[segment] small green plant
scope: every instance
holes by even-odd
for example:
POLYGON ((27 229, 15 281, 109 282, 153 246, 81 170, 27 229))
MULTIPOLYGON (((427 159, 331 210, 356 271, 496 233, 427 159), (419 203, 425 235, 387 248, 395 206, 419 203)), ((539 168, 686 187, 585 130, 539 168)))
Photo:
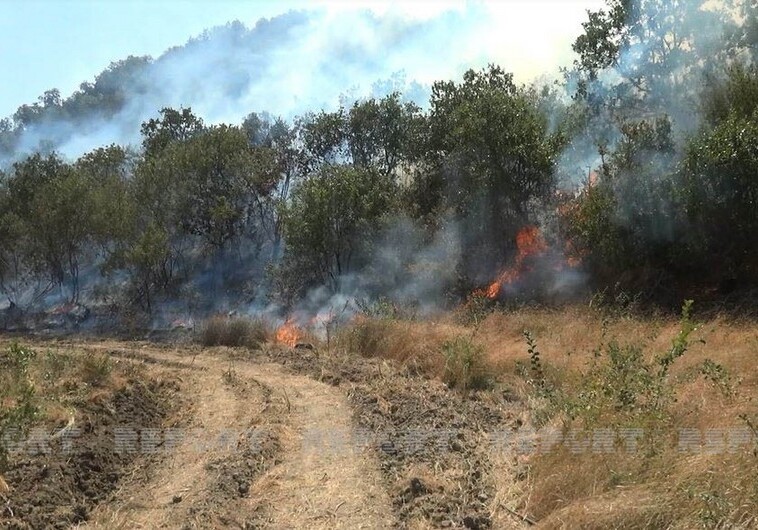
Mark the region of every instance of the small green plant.
POLYGON ((442 344, 442 352, 445 358, 443 380, 450 388, 458 388, 465 391, 488 388, 491 384, 491 379, 483 359, 484 352, 482 347, 476 344, 468 337, 458 337, 442 344))
POLYGON ((691 316, 693 300, 686 300, 683 305, 680 322, 680 330, 676 337, 673 341, 670 349, 657 359, 660 366, 660 376, 665 377, 671 364, 685 353, 689 346, 689 336, 697 329, 697 325, 692 321, 691 316))
POLYGON ((27 375, 29 365, 33 359, 35 359, 37 355, 35 351, 29 348, 25 348, 14 342, 10 346, 8 350, 8 358, 14 370, 20 375, 27 375))
POLYGON ((701 365, 699 370, 701 375, 708 381, 712 383, 725 397, 730 398, 734 397, 736 393, 736 389, 729 372, 724 366, 709 359, 705 359, 701 365))
POLYGON ((530 331, 524 330, 523 334, 527 343, 527 349, 530 359, 530 366, 533 380, 539 387, 544 387, 545 383, 545 378, 539 351, 537 347, 536 341, 530 331))
POLYGON ((47 351, 45 354, 43 361, 44 377, 45 381, 50 382, 58 380, 63 374, 70 362, 69 358, 57 352, 47 351))
MULTIPOLYGON (((35 387, 29 375, 29 365, 36 356, 34 350, 22 347, 14 342, 0 358, 0 362, 4 365, 0 374, 0 437, 4 442, 13 441, 22 436, 37 417, 38 411, 35 394, 35 387)), ((8 456, 6 443, 1 443, 0 448, 0 471, 4 470, 7 465, 8 456)))

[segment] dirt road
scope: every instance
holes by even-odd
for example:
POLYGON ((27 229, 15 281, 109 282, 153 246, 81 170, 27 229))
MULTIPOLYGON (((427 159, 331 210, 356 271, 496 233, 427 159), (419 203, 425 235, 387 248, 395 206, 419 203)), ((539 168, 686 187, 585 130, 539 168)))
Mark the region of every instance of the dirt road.
POLYGON ((519 405, 500 392, 465 393, 453 391, 440 381, 421 376, 403 366, 339 351, 296 350, 271 343, 256 351, 244 348, 204 348, 186 343, 173 345, 143 342, 61 340, 29 342, 37 351, 60 352, 62 358, 90 360, 80 366, 99 366, 103 357, 113 366, 104 388, 73 379, 58 386, 77 390, 67 403, 76 410, 76 427, 82 430, 72 453, 33 454, 18 461, 9 472, 11 491, 3 498, 7 506, 0 519, 13 523, 9 528, 39 527, 108 529, 285 528, 394 528, 419 530, 429 528, 521 528, 524 524, 514 509, 520 486, 513 456, 492 443, 493 434, 517 430, 519 405))
POLYGON ((147 482, 125 481, 113 500, 96 509, 85 528, 206 528, 210 526, 288 528, 387 528, 393 525, 390 499, 382 486, 378 463, 370 451, 358 448, 349 405, 340 390, 303 376, 289 374, 276 364, 225 360, 213 350, 203 350, 193 357, 185 351, 147 347, 125 350, 121 344, 84 344, 81 348, 98 348, 133 362, 149 363, 174 372, 184 380, 184 390, 194 401, 190 435, 169 440, 173 446, 150 472, 147 482), (198 443, 198 437, 208 436, 214 443, 198 443), (220 436, 233 437, 222 444, 216 443, 220 436))

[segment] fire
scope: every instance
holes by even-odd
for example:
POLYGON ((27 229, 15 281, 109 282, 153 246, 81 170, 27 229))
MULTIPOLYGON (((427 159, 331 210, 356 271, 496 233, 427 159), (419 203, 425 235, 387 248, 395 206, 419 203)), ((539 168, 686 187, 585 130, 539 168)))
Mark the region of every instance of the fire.
POLYGON ((517 280, 528 268, 526 262, 527 258, 544 254, 548 248, 547 244, 539 229, 535 226, 526 226, 519 231, 516 237, 516 241, 518 252, 514 262, 512 266, 502 271, 494 282, 486 289, 485 293, 488 298, 493 299, 497 298, 503 286, 510 284, 517 280))
POLYGON ((288 318, 283 325, 279 327, 276 333, 276 341, 293 348, 299 342, 300 336, 300 331, 294 323, 288 318))

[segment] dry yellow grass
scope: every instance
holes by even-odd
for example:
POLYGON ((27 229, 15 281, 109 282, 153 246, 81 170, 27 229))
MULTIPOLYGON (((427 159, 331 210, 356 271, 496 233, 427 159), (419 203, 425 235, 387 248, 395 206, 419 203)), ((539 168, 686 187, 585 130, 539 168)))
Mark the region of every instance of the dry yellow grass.
MULTIPOLYGON (((753 367, 758 346, 758 322, 717 316, 699 323, 698 329, 691 335, 687 352, 673 363, 666 381, 675 399, 666 405, 664 424, 657 419, 649 420, 660 436, 649 451, 598 453, 587 451, 577 454, 564 448, 522 457, 527 477, 514 486, 513 476, 503 473, 496 478, 498 499, 508 499, 508 506, 537 520, 543 528, 630 528, 755 527, 758 510, 758 459, 752 452, 755 442, 731 451, 727 444, 714 451, 681 451, 677 444, 680 430, 734 429, 747 431, 744 414, 758 422, 758 371, 753 367)), ((530 366, 523 332, 529 329, 537 343, 546 375, 556 385, 569 390, 581 386, 598 347, 612 340, 639 346, 652 368, 656 358, 669 350, 680 329, 680 320, 674 316, 626 316, 609 318, 600 312, 579 305, 558 309, 527 309, 493 313, 474 328, 455 323, 451 317, 433 322, 406 322, 394 320, 362 320, 340 334, 340 345, 367 356, 393 359, 437 378, 444 374, 444 357, 439 354, 442 343, 455 337, 469 336, 485 349, 487 365, 503 384, 511 387, 521 397, 525 424, 529 427, 532 412, 544 406, 544 399, 537 396, 516 366, 530 366)), ((547 426, 560 429, 580 425, 555 411, 547 426)), ((615 421, 612 409, 597 421, 615 421)))
POLYGON ((441 352, 444 343, 464 334, 471 335, 471 331, 461 326, 449 323, 428 321, 422 322, 362 318, 339 331, 336 342, 338 348, 357 353, 367 357, 376 357, 389 359, 399 362, 420 373, 442 378, 445 370, 445 359, 441 352))
MULTIPOLYGON (((740 415, 758 417, 758 372, 754 367, 754 358, 758 345, 758 323, 751 321, 736 321, 718 316, 703 322, 692 336, 689 350, 673 364, 669 377, 675 398, 668 410, 669 420, 664 429, 666 442, 659 443, 653 456, 642 452, 601 454, 590 451, 574 454, 564 448, 543 454, 533 454, 528 459, 529 474, 520 507, 547 528, 631 528, 754 527, 758 510, 758 459, 752 453, 756 442, 732 451, 728 446, 730 435, 710 453, 706 451, 682 452, 676 444, 680 429, 694 429, 699 433, 711 429, 748 430, 740 415), (707 360, 722 367, 719 377, 706 377, 702 371, 707 360)), ((627 317, 604 321, 603 315, 580 307, 559 310, 522 310, 508 314, 496 313, 487 318, 480 327, 476 337, 486 349, 489 361, 505 381, 509 381, 519 390, 528 408, 536 402, 530 387, 516 376, 515 362, 529 363, 522 331, 529 329, 536 338, 546 370, 557 384, 570 387, 579 383, 593 358, 593 348, 610 339, 641 345, 648 359, 667 351, 679 330, 679 320, 672 317, 627 317)), ((565 417, 554 418, 553 426, 578 426, 565 417)), ((503 479, 501 488, 512 488, 512 481, 503 479)))

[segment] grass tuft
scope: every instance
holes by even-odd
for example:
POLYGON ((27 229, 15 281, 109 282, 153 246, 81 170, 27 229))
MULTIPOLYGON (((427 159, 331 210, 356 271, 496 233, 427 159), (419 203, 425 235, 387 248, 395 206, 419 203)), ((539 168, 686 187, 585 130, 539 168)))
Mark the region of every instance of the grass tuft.
POLYGON ((211 318, 204 323, 197 342, 205 346, 218 346, 245 347, 256 349, 266 342, 269 335, 268 326, 260 319, 228 318, 219 316, 211 318))

